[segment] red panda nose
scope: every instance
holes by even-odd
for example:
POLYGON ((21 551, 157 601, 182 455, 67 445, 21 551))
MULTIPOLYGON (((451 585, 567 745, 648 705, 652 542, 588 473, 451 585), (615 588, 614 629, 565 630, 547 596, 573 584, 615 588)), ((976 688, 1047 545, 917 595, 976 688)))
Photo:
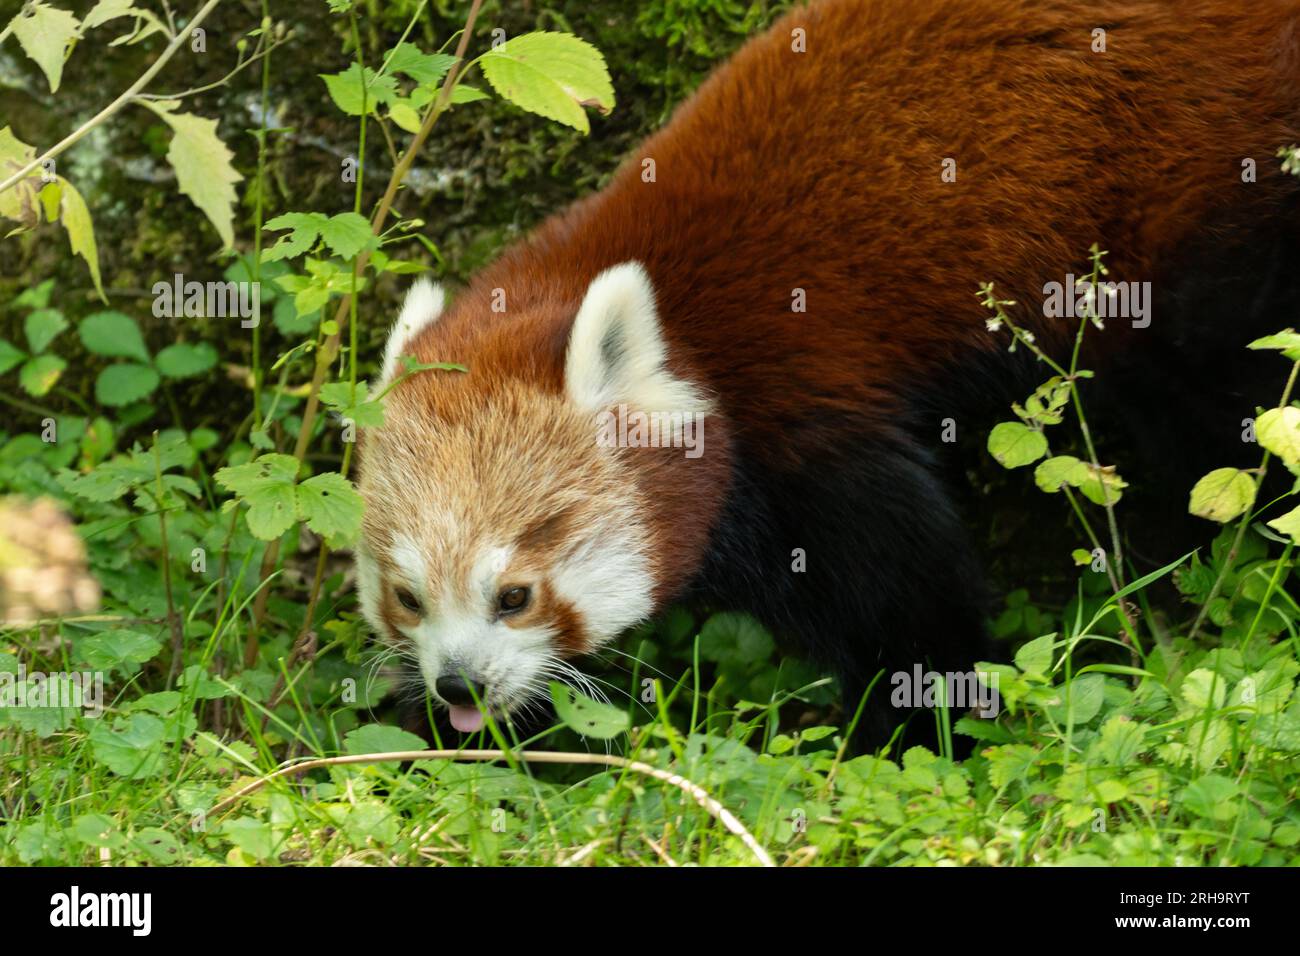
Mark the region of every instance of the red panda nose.
POLYGON ((476 682, 472 684, 466 681, 464 677, 459 674, 440 676, 435 683, 437 695, 450 705, 474 707, 476 696, 479 701, 484 699, 485 688, 483 684, 476 682))

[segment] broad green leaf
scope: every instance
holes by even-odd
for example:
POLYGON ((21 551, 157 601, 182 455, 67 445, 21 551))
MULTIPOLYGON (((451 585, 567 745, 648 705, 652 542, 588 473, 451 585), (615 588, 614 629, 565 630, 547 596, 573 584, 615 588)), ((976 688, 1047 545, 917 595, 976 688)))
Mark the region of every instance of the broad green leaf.
POLYGON ((1200 668, 1187 675, 1180 688, 1180 693, 1184 701, 1194 710, 1199 711, 1209 708, 1215 710, 1223 708, 1229 688, 1229 681, 1226 677, 1208 669, 1200 668))
POLYGON ((458 83, 453 89, 448 102, 451 106, 489 99, 488 95, 479 88, 466 84, 458 83))
POLYGON ((193 343, 177 343, 162 349, 155 358, 155 366, 162 375, 168 378, 183 378, 199 375, 209 370, 216 364, 218 356, 214 347, 206 342, 193 343))
POLYGON ((418 132, 421 124, 421 119, 419 114, 408 101, 399 100, 394 102, 389 109, 389 116, 397 126, 406 132, 413 133, 418 132))
POLYGON ((149 363, 151 359, 138 325, 134 319, 118 311, 101 311, 85 318, 79 326, 79 335, 84 346, 94 354, 109 357, 126 357, 149 363))
MULTIPOLYGON (((14 307, 30 309, 40 309, 49 306, 54 284, 54 279, 47 279, 24 290, 12 303, 14 307)), ((0 130, 0 141, 4 136, 4 130, 0 130)))
POLYGON ((122 629, 102 632, 82 639, 76 644, 76 651, 79 658, 96 670, 108 671, 121 667, 133 673, 138 666, 154 658, 162 650, 162 643, 155 638, 142 632, 122 629))
POLYGON ((988 450, 999 463, 1008 468, 1014 468, 1029 464, 1041 458, 1047 451, 1047 441, 1042 433, 1031 429, 1019 422, 1004 422, 995 426, 990 433, 988 441, 988 450))
POLYGON ((1090 463, 1084 462, 1082 470, 1082 479, 1078 486, 1083 495, 1096 505, 1117 504, 1122 498, 1122 490, 1128 486, 1112 467, 1095 467, 1090 463))
POLYGON ((320 237, 334 254, 344 259, 351 259, 374 240, 369 221, 356 212, 348 212, 335 215, 321 222, 320 227, 320 237))
POLYGON ((712 615, 704 624, 699 633, 700 653, 705 659, 725 664, 740 665, 768 660, 775 646, 772 637, 758 622, 748 615, 734 612, 720 612, 712 615))
POLYGON ((594 46, 570 34, 547 32, 535 32, 514 37, 483 55, 480 61, 483 74, 497 93, 521 108, 573 127, 585 133, 590 130, 584 107, 591 106, 605 114, 614 107, 614 92, 603 56, 594 46))
POLYGON ((20 8, 19 12, 8 24, 23 50, 41 69, 47 78, 51 93, 56 93, 60 85, 64 62, 69 46, 78 34, 78 20, 74 15, 39 1, 20 8))
POLYGON ((1059 492, 1063 486, 1079 487, 1088 479, 1088 470, 1086 464, 1073 456, 1062 455, 1048 458, 1038 464, 1034 473, 1035 482, 1041 490, 1051 493, 1059 492))
POLYGON ((345 71, 335 74, 320 74, 334 103, 349 116, 361 116, 364 95, 366 113, 373 115, 378 104, 391 102, 397 94, 396 81, 392 76, 380 76, 368 67, 364 69, 364 80, 361 66, 354 61, 345 71))
POLYGON ((103 405, 118 407, 136 402, 150 395, 157 387, 160 381, 158 373, 150 366, 133 363, 123 363, 110 366, 101 371, 95 383, 95 393, 96 401, 103 405))
MULTIPOLYGON (((328 218, 320 213, 286 213, 266 222, 263 228, 268 231, 292 230, 289 235, 280 237, 272 247, 264 249, 261 257, 264 264, 287 258, 293 258, 308 251, 313 248, 319 235, 322 223, 328 218)), ((301 277, 288 276, 277 279, 277 284, 289 291, 293 291, 287 280, 301 277)))
POLYGON ((22 367, 19 374, 20 384, 32 397, 43 397, 53 387, 66 367, 66 362, 55 354, 45 354, 30 359, 22 367))
POLYGON ((1191 492, 1189 510, 1191 514, 1221 523, 1230 521, 1247 511, 1254 503, 1256 491, 1254 479, 1246 472, 1233 468, 1221 468, 1211 472, 1198 481, 1191 492))
POLYGON ((1200 777, 1184 789, 1180 797, 1181 802, 1197 815, 1207 819, 1225 821, 1233 819, 1240 811, 1235 799, 1240 791, 1238 784, 1230 778, 1213 774, 1200 777))
POLYGON ((219 484, 237 494, 248 506, 247 521, 250 531, 261 540, 275 540, 296 521, 297 509, 294 481, 299 462, 292 456, 280 454, 268 454, 246 464, 219 469, 214 476, 219 484))
POLYGON ((1288 466, 1300 465, 1300 408, 1288 407, 1270 409, 1259 415, 1256 421, 1256 434, 1259 444, 1280 458, 1288 466))
POLYGON ((297 489, 298 514, 312 530, 326 538, 331 547, 342 547, 354 541, 360 530, 364 502, 349 480, 337 472, 326 472, 304 481, 297 489))
POLYGON ((611 739, 626 731, 629 726, 629 714, 624 710, 592 699, 559 682, 551 681, 550 692, 557 714, 566 725, 584 737, 592 737, 600 739, 611 739))
POLYGON ((58 182, 61 188, 60 199, 60 219, 68 236, 71 251, 85 260, 100 300, 107 303, 102 283, 92 219, 84 199, 71 183, 63 177, 59 177, 58 182))
POLYGON ((370 753, 386 753, 424 750, 429 748, 425 740, 414 734, 393 726, 378 724, 367 724, 350 731, 344 735, 344 749, 348 754, 355 755, 370 753))
POLYGON ((115 720, 111 729, 106 720, 96 722, 89 735, 92 751, 97 761, 107 767, 115 774, 132 779, 142 779, 160 774, 164 768, 164 740, 167 726, 158 717, 144 713, 135 713, 124 719, 115 720))
POLYGON ((222 239, 224 249, 233 246, 233 208, 236 198, 234 184, 244 179, 232 166, 233 155, 218 136, 216 121, 191 114, 175 112, 179 104, 175 101, 140 101, 170 126, 174 134, 166 157, 176 172, 179 187, 209 219, 222 239))
POLYGON ((388 72, 402 73, 422 84, 436 84, 458 60, 454 55, 440 53, 425 54, 413 43, 403 42, 389 52, 386 59, 388 72))
POLYGON ((71 830, 73 837, 81 843, 94 847, 119 848, 125 845, 126 840, 112 819, 102 814, 84 814, 74 818, 71 830))
POLYGON ((1048 634, 1030 641, 1023 645, 1016 653, 1014 658, 1016 666, 1023 672, 1032 674, 1043 675, 1047 674, 1052 664, 1056 635, 1048 634))
POLYGON ((55 309, 46 308, 33 311, 27 315, 24 322, 24 330, 31 353, 41 353, 58 334, 68 327, 68 322, 61 312, 55 309))

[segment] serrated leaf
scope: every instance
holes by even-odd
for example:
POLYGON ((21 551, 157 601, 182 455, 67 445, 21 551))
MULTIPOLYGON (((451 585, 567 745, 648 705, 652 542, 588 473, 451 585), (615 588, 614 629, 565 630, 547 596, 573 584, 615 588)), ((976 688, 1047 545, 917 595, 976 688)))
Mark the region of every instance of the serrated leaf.
POLYGON ((31 353, 41 353, 58 334, 68 327, 68 322, 61 312, 55 309, 44 308, 29 313, 24 320, 24 331, 31 353))
POLYGON ((1256 421, 1256 436, 1260 445, 1280 458, 1288 466, 1300 465, 1300 409, 1290 406, 1270 409, 1259 415, 1256 421))
POLYGON ((361 497, 348 479, 336 472, 326 472, 304 481, 296 490, 299 515, 312 530, 326 538, 331 547, 342 547, 354 541, 360 529, 364 506, 361 497))
POLYGON ((92 314, 82 321, 78 331, 83 345, 92 353, 107 357, 123 357, 136 359, 144 363, 150 362, 150 356, 139 327, 134 319, 120 312, 110 310, 92 314))
POLYGON ((534 32, 515 37, 484 54, 480 61, 483 74, 496 92, 521 108, 573 127, 585 133, 589 132, 589 124, 584 107, 590 106, 607 113, 614 107, 614 92, 603 56, 594 46, 570 34, 547 32, 534 32))
POLYGON ((1047 442, 1043 433, 1031 429, 1019 422, 1004 422, 995 426, 990 433, 987 445, 989 451, 998 462, 1007 468, 1016 468, 1032 463, 1047 453, 1047 442))
POLYGON ((1300 333, 1296 333, 1293 329, 1288 328, 1282 332, 1255 340, 1247 345, 1247 349, 1258 350, 1277 350, 1282 352, 1285 357, 1294 361, 1300 361, 1300 333))
POLYGON ((424 54, 415 44, 404 42, 389 51, 386 59, 388 72, 402 73, 422 84, 436 84, 458 60, 454 55, 440 53, 424 54))
POLYGON ((68 237, 71 251, 85 260, 94 286, 102 302, 107 302, 102 283, 93 224, 87 205, 79 192, 64 177, 59 177, 58 182, 61 187, 60 200, 60 220, 68 237))
POLYGON ((233 208, 236 198, 234 184, 244 179, 232 166, 233 155, 217 134, 217 121, 192 114, 175 112, 179 104, 175 101, 145 101, 140 101, 168 124, 174 134, 167 153, 168 161, 176 172, 179 189, 204 213, 217 231, 225 248, 233 247, 233 208))
POLYGON ((320 227, 320 237, 333 253, 343 259, 351 259, 374 240, 369 221, 355 211, 335 215, 321 222, 320 227))
POLYGON ((294 481, 299 462, 292 456, 280 454, 269 454, 242 465, 220 469, 214 476, 219 484, 232 491, 248 505, 247 522, 250 531, 261 540, 275 540, 296 521, 297 509, 294 481))
POLYGON ((103 405, 118 407, 138 401, 148 396, 158 387, 160 380, 158 373, 150 366, 133 363, 123 363, 110 366, 101 371, 95 382, 95 393, 96 401, 103 405))
POLYGON ((19 374, 20 383, 24 390, 34 397, 44 396, 57 382, 67 363, 55 354, 45 354, 30 359, 22 367, 19 374))
POLYGON ((1191 514, 1221 523, 1230 521, 1247 511, 1254 503, 1256 491, 1254 479, 1247 473, 1235 468, 1221 468, 1211 472, 1199 480, 1193 488, 1190 496, 1189 510, 1191 514))
POLYGON ((60 85, 64 62, 70 43, 78 36, 78 19, 72 14, 38 1, 22 8, 8 25, 24 51, 40 68, 47 78, 51 93, 56 93, 60 85))
POLYGON ((362 103, 364 97, 366 114, 374 115, 377 105, 391 102, 397 95, 395 79, 391 76, 380 76, 367 66, 363 73, 360 64, 353 62, 346 70, 336 74, 320 74, 335 105, 347 115, 359 117, 362 113, 362 103))
POLYGON ((557 714, 564 723, 582 736, 600 739, 611 739, 626 731, 629 726, 629 716, 627 712, 611 705, 596 701, 559 682, 551 681, 550 692, 557 714))
POLYGON ((155 358, 155 366, 162 375, 169 378, 182 378, 196 376, 208 371, 216 364, 218 358, 215 348, 206 342, 193 343, 177 343, 162 349, 155 358))

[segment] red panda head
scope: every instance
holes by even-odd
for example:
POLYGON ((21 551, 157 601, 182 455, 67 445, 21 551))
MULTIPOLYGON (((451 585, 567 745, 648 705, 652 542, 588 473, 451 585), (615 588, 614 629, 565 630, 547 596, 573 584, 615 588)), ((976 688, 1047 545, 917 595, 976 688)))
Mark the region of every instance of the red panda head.
POLYGON ((464 363, 469 372, 416 372, 388 393, 384 424, 364 433, 359 484, 367 506, 357 558, 360 605, 371 626, 418 669, 432 697, 450 708, 453 726, 473 731, 483 722, 475 698, 501 716, 547 693, 548 682, 572 671, 565 659, 596 649, 652 613, 664 568, 651 515, 655 508, 635 451, 602 442, 601 419, 618 407, 703 415, 709 404, 697 387, 670 372, 650 281, 639 263, 625 263, 597 275, 574 311, 503 316, 477 313, 473 297, 444 317, 442 291, 425 281, 412 288, 389 338, 384 360, 383 384, 399 373, 401 356, 464 363), (547 340, 564 343, 547 365, 547 340))

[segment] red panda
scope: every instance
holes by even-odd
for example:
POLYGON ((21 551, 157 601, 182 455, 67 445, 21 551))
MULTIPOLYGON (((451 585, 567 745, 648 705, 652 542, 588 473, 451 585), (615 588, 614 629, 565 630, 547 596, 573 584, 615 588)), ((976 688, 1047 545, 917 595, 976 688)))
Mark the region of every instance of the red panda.
MULTIPOLYGON (((990 279, 1048 351, 1068 349, 1076 323, 1043 316, 1044 287, 1084 265, 1093 242, 1107 250, 1111 280, 1152 283, 1150 327, 1117 321, 1102 335, 1116 365, 1202 395, 1205 361, 1238 349, 1258 326, 1292 321, 1278 306, 1296 299, 1295 181, 1278 170, 1277 149, 1300 137, 1300 2, 1032 0, 822 0, 793 11, 741 49, 626 160, 607 187, 555 215, 484 270, 445 309, 441 289, 424 282, 411 289, 388 341, 381 378, 391 381, 402 357, 464 363, 468 373, 415 373, 390 393, 385 424, 362 435, 359 483, 367 505, 357 560, 361 609, 378 633, 405 655, 458 730, 479 729, 483 707, 500 717, 526 709, 570 663, 681 598, 748 612, 838 677, 852 705, 878 672, 968 669, 984 650, 982 571, 955 502, 940 421, 971 423, 986 404, 1023 396, 1037 370, 986 328, 977 288, 990 279)), ((867 734, 881 735, 902 718, 878 689, 867 712, 867 734)), ((1137 416, 1164 430, 1158 405, 1137 416)))

